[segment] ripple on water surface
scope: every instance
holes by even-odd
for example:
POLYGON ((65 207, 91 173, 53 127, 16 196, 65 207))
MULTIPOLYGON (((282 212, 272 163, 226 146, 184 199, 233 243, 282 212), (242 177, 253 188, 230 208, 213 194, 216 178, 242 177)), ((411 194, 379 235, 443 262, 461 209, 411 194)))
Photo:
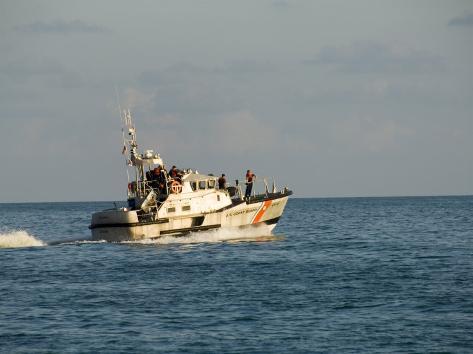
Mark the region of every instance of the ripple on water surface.
POLYGON ((472 197, 444 197, 440 198, 389 198, 291 199, 273 237, 266 233, 250 235, 208 233, 137 243, 116 243, 92 242, 87 228, 91 212, 110 207, 105 203, 0 204, 0 247, 10 247, 0 249, 0 347, 2 352, 163 352, 218 353, 394 352, 469 352, 472 347, 473 320, 472 197))

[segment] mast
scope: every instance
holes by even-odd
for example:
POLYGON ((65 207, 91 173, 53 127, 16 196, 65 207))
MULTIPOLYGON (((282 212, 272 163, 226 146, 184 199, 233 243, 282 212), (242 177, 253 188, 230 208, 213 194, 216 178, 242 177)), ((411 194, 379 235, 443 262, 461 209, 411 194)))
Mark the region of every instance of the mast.
MULTIPOLYGON (((138 171, 138 166, 134 163, 137 157, 137 152, 136 131, 131 113, 129 109, 125 110, 121 111, 122 126, 123 146, 122 154, 126 155, 125 156, 127 169, 128 183, 130 183, 130 179, 128 169, 129 166, 135 166, 135 180, 137 183, 139 180, 139 176, 142 171, 138 171), (126 156, 127 151, 129 151, 129 157, 126 156)), ((141 188, 140 184, 138 183, 136 184, 139 191, 141 188)))
POLYGON ((145 167, 149 168, 154 165, 159 165, 163 166, 163 161, 158 153, 156 153, 152 150, 146 150, 143 154, 138 153, 138 148, 135 125, 131 113, 129 109, 121 111, 123 145, 122 154, 125 155, 126 163, 127 167, 128 183, 130 183, 130 179, 128 169, 130 167, 134 167, 135 173, 135 179, 133 183, 136 182, 136 190, 141 197, 147 191, 146 184, 145 167), (129 150, 129 154, 127 157, 126 155, 129 150))

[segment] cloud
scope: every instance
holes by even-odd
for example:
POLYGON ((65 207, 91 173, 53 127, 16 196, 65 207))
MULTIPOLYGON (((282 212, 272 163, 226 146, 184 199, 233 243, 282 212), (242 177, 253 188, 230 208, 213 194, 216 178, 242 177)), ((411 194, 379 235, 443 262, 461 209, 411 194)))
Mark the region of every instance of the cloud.
POLYGON ((133 88, 127 88, 125 92, 124 99, 123 103, 125 108, 133 109, 137 108, 145 112, 150 112, 153 108, 153 101, 155 98, 153 93, 146 92, 133 88))
POLYGON ((448 26, 463 27, 473 27, 473 13, 465 13, 464 15, 455 17, 451 19, 448 23, 448 26))
POLYGON ((49 22, 42 22, 40 21, 28 24, 25 24, 14 27, 15 30, 22 33, 33 34, 62 34, 85 33, 104 33, 110 31, 106 28, 79 20, 73 20, 68 22, 63 20, 57 20, 49 22))
MULTIPOLYGON (((278 69, 268 61, 236 60, 212 65, 202 65, 189 62, 178 62, 162 68, 157 68, 141 72, 136 78, 136 89, 147 95, 152 95, 152 100, 150 108, 161 113, 195 116, 215 116, 224 112, 232 112, 247 109, 259 100, 248 87, 253 85, 255 90, 260 83, 265 83, 271 72, 278 69)), ((269 88, 265 87, 260 91, 267 93, 269 88)))
POLYGON ((277 71, 277 66, 267 60, 265 61, 246 60, 235 60, 227 61, 219 65, 208 66, 198 65, 191 62, 181 61, 168 66, 160 70, 148 70, 143 72, 138 76, 138 80, 141 84, 153 86, 165 83, 174 82, 178 79, 184 79, 189 82, 189 77, 196 77, 200 79, 201 77, 214 78, 221 76, 231 77, 231 78, 251 76, 254 75, 271 73, 277 71))
POLYGON ((344 146, 351 151, 355 151, 360 149, 372 152, 381 152, 386 150, 400 147, 406 139, 415 136, 416 132, 411 128, 405 127, 394 120, 371 116, 353 116, 333 123, 332 128, 332 139, 341 146, 344 146))
POLYGON ((271 62, 267 61, 262 62, 250 60, 234 60, 226 63, 222 66, 214 68, 212 71, 217 74, 234 75, 243 75, 247 74, 251 75, 256 74, 261 74, 275 72, 276 70, 275 66, 271 62))
POLYGON ((273 7, 278 8, 288 8, 290 5, 289 1, 285 0, 273 0, 271 4, 273 7))
POLYGON ((21 85, 25 88, 36 85, 46 85, 52 87, 72 88, 81 87, 84 83, 82 75, 66 67, 63 63, 53 60, 38 58, 33 59, 18 59, 15 61, 11 60, 4 63, 0 63, 0 78, 8 85, 21 85))
POLYGON ((264 122, 249 111, 238 111, 224 114, 218 117, 218 121, 212 126, 212 132, 211 136, 213 137, 211 144, 214 144, 213 149, 227 154, 238 155, 250 154, 254 152, 261 153, 271 151, 277 143, 279 134, 272 126, 264 122))
POLYGON ((248 94, 246 85, 239 84, 236 80, 232 80, 233 76, 229 75, 219 75, 209 70, 189 65, 187 66, 182 64, 175 68, 175 66, 160 70, 143 72, 137 77, 138 89, 144 94, 153 96, 152 103, 152 108, 163 113, 176 114, 174 113, 187 114, 193 116, 204 116, 215 115, 228 110, 232 111, 240 109, 245 104, 241 103, 248 94), (189 71, 195 72, 190 75, 189 71))
POLYGON ((341 47, 327 46, 320 50, 315 59, 307 60, 304 63, 308 65, 330 65, 340 72, 361 74, 366 73, 385 73, 398 74, 429 73, 441 71, 445 70, 444 62, 442 58, 432 55, 428 53, 407 48, 391 47, 381 43, 371 42, 357 42, 350 46, 341 47))

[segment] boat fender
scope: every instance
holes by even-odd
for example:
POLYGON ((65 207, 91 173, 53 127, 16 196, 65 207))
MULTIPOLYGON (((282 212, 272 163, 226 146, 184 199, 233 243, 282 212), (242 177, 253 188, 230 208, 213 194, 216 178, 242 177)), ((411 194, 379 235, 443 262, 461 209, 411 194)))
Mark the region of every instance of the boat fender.
POLYGON ((177 194, 181 193, 182 189, 182 185, 177 181, 173 181, 171 185, 171 189, 172 193, 177 194))

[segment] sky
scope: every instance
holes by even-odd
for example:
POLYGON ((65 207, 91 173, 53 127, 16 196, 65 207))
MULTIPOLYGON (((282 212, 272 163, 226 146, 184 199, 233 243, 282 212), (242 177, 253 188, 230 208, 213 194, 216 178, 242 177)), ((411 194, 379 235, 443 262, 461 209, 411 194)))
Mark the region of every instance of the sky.
POLYGON ((117 94, 122 108, 129 108, 134 116, 140 149, 153 149, 161 154, 167 166, 196 169, 202 173, 226 174, 230 180, 242 178, 248 168, 260 177, 275 177, 277 186, 288 186, 299 197, 408 196, 427 195, 473 195, 473 0, 423 1, 255 0, 49 1, 0 0, 0 202, 125 200, 127 184, 117 94))

